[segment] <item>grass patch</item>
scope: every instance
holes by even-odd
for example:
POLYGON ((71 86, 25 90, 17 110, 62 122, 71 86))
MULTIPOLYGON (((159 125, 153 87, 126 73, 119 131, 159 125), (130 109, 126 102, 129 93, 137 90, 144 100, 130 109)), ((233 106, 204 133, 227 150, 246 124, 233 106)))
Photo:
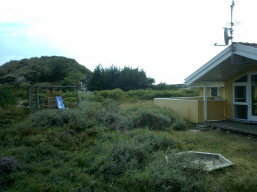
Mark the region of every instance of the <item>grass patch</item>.
POLYGON ((228 167, 224 169, 215 171, 210 174, 208 178, 207 185, 209 191, 256 191, 257 187, 256 180, 257 182, 257 174, 255 170, 257 169, 257 158, 256 160, 257 153, 256 148, 257 142, 257 138, 249 138, 243 135, 235 134, 227 134, 223 131, 214 130, 212 131, 198 132, 194 133, 190 132, 174 132, 172 136, 182 143, 183 151, 191 150, 214 153, 219 153, 234 163, 236 164, 231 167, 228 167))

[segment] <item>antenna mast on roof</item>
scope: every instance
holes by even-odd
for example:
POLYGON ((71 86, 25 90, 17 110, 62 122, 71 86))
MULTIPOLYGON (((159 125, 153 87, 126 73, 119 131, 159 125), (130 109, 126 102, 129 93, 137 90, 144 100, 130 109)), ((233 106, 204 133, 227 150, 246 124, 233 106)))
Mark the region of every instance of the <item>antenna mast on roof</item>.
MULTIPOLYGON (((234 61, 234 57, 236 49, 235 45, 233 43, 233 26, 235 26, 235 24, 233 22, 233 12, 234 4, 235 6, 234 0, 232 0, 232 5, 230 6, 231 8, 231 19, 230 23, 227 24, 230 24, 230 28, 225 27, 224 30, 224 39, 225 45, 219 45, 216 43, 213 45, 218 46, 227 46, 229 42, 230 39, 231 41, 231 64, 251 64, 245 61, 247 59, 244 57, 242 57, 242 62, 237 63, 237 62, 234 61), (230 32, 230 37, 229 35, 230 32)), ((237 22, 236 20, 236 24, 238 24, 241 22, 237 22)))
POLYGON ((229 42, 230 39, 232 44, 233 42, 233 25, 234 27, 233 18, 233 10, 234 4, 235 6, 234 0, 232 0, 232 5, 230 6, 231 8, 231 15, 230 28, 225 27, 224 30, 224 39, 225 45, 219 45, 216 43, 213 45, 218 46, 227 46, 229 42), (229 35, 230 32, 230 37, 229 35))

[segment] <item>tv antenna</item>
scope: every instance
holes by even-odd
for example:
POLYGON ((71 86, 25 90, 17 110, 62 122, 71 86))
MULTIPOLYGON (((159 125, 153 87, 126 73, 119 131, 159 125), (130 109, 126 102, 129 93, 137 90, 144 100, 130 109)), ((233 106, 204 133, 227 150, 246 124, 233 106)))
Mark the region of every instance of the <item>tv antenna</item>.
POLYGON ((234 24, 233 19, 233 12, 234 4, 235 6, 234 0, 232 0, 232 5, 230 6, 231 8, 231 20, 229 24, 229 22, 226 24, 230 25, 230 28, 225 27, 224 30, 224 43, 226 44, 222 45, 218 45, 217 43, 213 44, 216 46, 227 46, 230 40, 231 40, 231 43, 233 43, 233 26, 239 25, 241 23, 237 21, 234 24))
POLYGON ((232 5, 230 6, 231 8, 231 19, 230 23, 227 23, 227 25, 230 25, 230 28, 225 27, 224 30, 224 41, 225 45, 219 45, 216 43, 213 45, 217 46, 226 46, 228 45, 230 40, 231 40, 231 64, 251 64, 247 62, 246 63, 246 58, 244 57, 242 57, 242 62, 237 63, 237 62, 234 61, 234 57, 236 49, 233 43, 233 26, 239 25, 240 23, 239 21, 235 21, 235 24, 233 21, 233 12, 234 4, 235 6, 234 0, 232 0, 232 5))

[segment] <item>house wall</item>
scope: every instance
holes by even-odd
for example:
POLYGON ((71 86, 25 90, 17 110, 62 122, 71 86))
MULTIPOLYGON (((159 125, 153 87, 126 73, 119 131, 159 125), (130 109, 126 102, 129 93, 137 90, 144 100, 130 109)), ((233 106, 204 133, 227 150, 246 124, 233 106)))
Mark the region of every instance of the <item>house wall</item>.
MULTIPOLYGON (((222 99, 226 98, 225 97, 225 92, 224 87, 219 87, 218 90, 218 97, 220 97, 222 99)), ((200 88, 199 89, 199 96, 203 97, 204 93, 203 95, 203 87, 202 87, 200 88)), ((207 97, 211 96, 210 95, 210 89, 212 88, 208 87, 207 88, 207 97)))
POLYGON ((233 119, 233 81, 238 78, 250 72, 252 72, 257 71, 257 66, 249 66, 247 69, 240 72, 236 75, 232 77, 225 82, 225 97, 227 102, 226 103, 226 119, 233 119))
MULTIPOLYGON (((230 78, 225 82, 224 87, 220 87, 219 90, 219 96, 221 99, 226 101, 225 106, 224 112, 225 114, 225 119, 233 119, 233 81, 242 76, 250 72, 252 72, 257 71, 257 66, 249 66, 248 68, 242 71, 241 71, 236 75, 230 78)), ((209 105, 211 104, 208 103, 208 120, 210 120, 213 118, 209 116, 210 112, 211 113, 213 112, 209 111, 210 106, 209 105)), ((199 91, 199 95, 202 96, 203 96, 203 88, 200 88, 199 91)), ((210 96, 210 87, 207 87, 207 96, 210 96)), ((214 114, 210 116, 215 116, 214 114)), ((222 108, 220 105, 220 109, 222 108)), ((213 107, 215 107, 214 105, 213 107)), ((219 107, 218 105, 217 107, 219 107)))
POLYGON ((175 99, 159 98, 155 98, 154 101, 154 105, 173 110, 177 115, 183 118, 185 118, 191 121, 192 122, 198 123, 200 118, 200 121, 203 121, 203 102, 198 102, 198 100, 191 100, 175 99))
POLYGON ((219 90, 219 96, 222 97, 220 98, 224 100, 226 98, 225 95, 225 88, 224 87, 220 87, 219 90))
MULTIPOLYGON (((155 98, 154 101, 154 105, 173 110, 177 115, 190 121, 194 123, 198 123, 199 122, 204 121, 204 109, 203 111, 204 105, 204 101, 202 100, 191 100, 188 98, 181 99, 175 98, 177 99, 159 98, 155 98)), ((225 118, 225 105, 226 101, 222 100, 223 101, 216 101, 212 100, 213 98, 208 99, 208 103, 207 101, 208 107, 208 120, 224 120, 225 118)))
MULTIPOLYGON (((210 97, 210 87, 207 88, 207 92, 208 100, 207 105, 208 105, 207 109, 208 115, 207 120, 216 120, 233 119, 233 81, 242 76, 250 72, 257 72, 257 66, 249 66, 248 68, 242 71, 238 72, 238 74, 230 78, 224 83, 224 87, 219 87, 219 96, 221 99, 220 101, 216 101, 212 100, 216 97, 210 97)), ((199 97, 181 98, 154 98, 154 104, 158 106, 166 108, 171 109, 178 115, 191 121, 192 122, 196 123, 204 121, 203 106, 204 105, 203 98, 203 88, 200 88, 199 92, 200 96, 199 97)))
POLYGON ((208 115, 207 118, 209 120, 225 120, 226 118, 226 101, 224 100, 220 101, 208 101, 207 104, 208 105, 207 110, 208 115))

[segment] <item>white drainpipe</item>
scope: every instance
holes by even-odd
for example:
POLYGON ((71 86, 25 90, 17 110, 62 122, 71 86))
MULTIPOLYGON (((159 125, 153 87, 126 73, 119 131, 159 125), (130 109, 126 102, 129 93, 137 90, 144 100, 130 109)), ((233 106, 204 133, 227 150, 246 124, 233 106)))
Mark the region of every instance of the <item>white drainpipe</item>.
POLYGON ((207 108, 208 110, 207 105, 207 87, 205 83, 203 89, 204 104, 204 121, 207 121, 208 119, 208 117, 207 108))

